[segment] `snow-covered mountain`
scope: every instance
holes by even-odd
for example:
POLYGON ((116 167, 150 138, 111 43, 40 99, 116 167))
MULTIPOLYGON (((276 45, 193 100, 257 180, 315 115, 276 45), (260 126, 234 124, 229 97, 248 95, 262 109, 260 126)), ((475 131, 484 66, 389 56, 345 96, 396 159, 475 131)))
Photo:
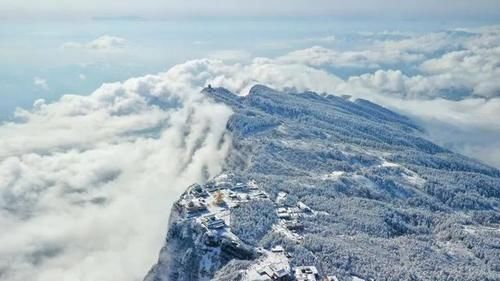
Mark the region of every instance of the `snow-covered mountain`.
POLYGON ((262 86, 254 86, 246 97, 237 96, 222 88, 206 88, 202 92, 216 101, 230 106, 234 112, 227 125, 233 142, 223 173, 203 184, 191 185, 172 208, 168 233, 158 261, 146 276, 145 281, 176 280, 307 280, 324 280, 425 280, 500 280, 500 171, 474 160, 452 152, 427 141, 420 127, 405 117, 365 100, 351 101, 347 98, 330 95, 322 96, 312 92, 298 93, 284 93, 262 86))

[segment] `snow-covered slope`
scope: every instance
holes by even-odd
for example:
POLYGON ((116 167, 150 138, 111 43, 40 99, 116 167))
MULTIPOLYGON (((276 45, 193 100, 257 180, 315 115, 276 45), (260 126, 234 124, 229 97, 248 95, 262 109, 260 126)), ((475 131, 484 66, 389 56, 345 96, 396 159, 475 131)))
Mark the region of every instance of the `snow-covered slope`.
POLYGON ((299 278, 301 266, 314 266, 318 271, 317 278, 335 277, 340 280, 500 280, 500 171, 442 148, 426 140, 421 129, 409 119, 365 100, 350 101, 337 96, 323 96, 313 93, 282 93, 263 86, 254 86, 246 97, 239 97, 222 88, 207 88, 202 92, 218 102, 228 104, 235 112, 226 126, 233 136, 233 145, 222 174, 202 185, 191 186, 172 209, 168 234, 157 263, 144 280, 264 280, 273 274, 299 278))

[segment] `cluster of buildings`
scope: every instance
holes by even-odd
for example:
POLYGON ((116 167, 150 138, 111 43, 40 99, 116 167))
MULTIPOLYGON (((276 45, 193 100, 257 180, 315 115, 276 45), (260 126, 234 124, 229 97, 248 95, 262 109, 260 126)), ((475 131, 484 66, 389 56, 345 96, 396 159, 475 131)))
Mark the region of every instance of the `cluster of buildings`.
POLYGON ((292 274, 286 267, 281 266, 274 265, 269 265, 262 268, 258 272, 265 278, 259 279, 252 279, 252 281, 316 281, 340 281, 336 276, 328 276, 322 277, 315 266, 302 266, 295 268, 292 274))
MULTIPOLYGON (((288 230, 293 231, 299 231, 304 229, 304 225, 300 220, 303 216, 308 215, 313 215, 313 212, 308 206, 301 202, 298 202, 296 207, 288 207, 281 205, 276 211, 277 215, 281 222, 288 230)), ((279 197, 277 200, 278 201, 279 197)))
MULTIPOLYGON (((175 205, 179 214, 190 221, 199 225, 202 230, 202 240, 205 245, 213 249, 219 248, 220 252, 235 258, 247 260, 256 259, 255 263, 246 272, 246 280, 257 281, 267 281, 271 280, 284 281, 321 281, 325 280, 332 281, 339 281, 334 277, 321 277, 315 266, 300 266, 292 269, 289 262, 290 254, 286 252, 282 246, 277 246, 269 250, 253 248, 241 242, 238 237, 231 232, 230 219, 231 208, 238 208, 240 203, 261 199, 269 199, 269 195, 252 182, 246 183, 236 181, 228 175, 223 175, 202 186, 197 184, 190 186, 180 199, 175 205)), ((305 216, 314 215, 315 212, 302 202, 293 205, 286 204, 287 194, 281 191, 276 198, 276 213, 280 221, 279 226, 282 231, 288 232, 300 238, 299 232, 305 227, 300 220, 305 216)))
POLYGON ((318 281, 320 280, 320 276, 318 271, 316 267, 314 266, 300 266, 295 268, 294 272, 295 278, 298 281, 318 281))
POLYGON ((261 267, 257 272, 264 278, 260 280, 270 280, 287 281, 291 280, 290 273, 289 269, 284 265, 277 263, 279 264, 272 264, 261 267))
POLYGON ((247 279, 253 281, 340 281, 334 276, 321 276, 318 270, 315 266, 300 266, 296 267, 293 271, 290 270, 290 266, 288 264, 277 262, 264 265, 257 269, 258 277, 253 276, 247 279))
POLYGON ((225 227, 226 225, 223 219, 219 218, 214 214, 208 214, 210 215, 206 215, 201 218, 202 224, 204 226, 208 229, 220 229, 225 227))
POLYGON ((258 188, 258 186, 252 183, 248 184, 235 180, 229 175, 223 175, 207 183, 202 186, 197 184, 191 185, 176 203, 177 214, 186 219, 199 226, 203 244, 208 247, 220 249, 221 253, 239 259, 253 259, 258 255, 253 247, 250 247, 241 242, 239 238, 231 232, 230 219, 231 209, 238 208, 240 203, 260 198, 268 198, 267 194, 258 188))
POLYGON ((253 281, 267 281, 271 280, 286 281, 293 280, 290 267, 289 262, 284 249, 280 245, 271 249, 270 251, 266 250, 261 250, 262 254, 255 264, 250 267, 246 272, 244 280, 253 281))
POLYGON ((186 203, 184 207, 185 207, 185 210, 188 215, 195 215, 195 214, 203 212, 207 210, 207 203, 205 199, 199 198, 194 198, 186 203))
POLYGON ((312 265, 304 266, 298 266, 292 269, 291 268, 288 260, 291 256, 286 252, 282 246, 276 246, 269 251, 265 251, 261 257, 246 273, 244 280, 253 281, 339 281, 336 276, 325 276, 321 275, 316 267, 312 265))

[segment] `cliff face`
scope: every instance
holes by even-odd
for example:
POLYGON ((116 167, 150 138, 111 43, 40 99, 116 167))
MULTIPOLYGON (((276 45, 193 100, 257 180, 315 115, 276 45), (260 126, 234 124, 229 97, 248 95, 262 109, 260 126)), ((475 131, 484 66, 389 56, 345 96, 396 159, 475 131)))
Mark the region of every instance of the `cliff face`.
POLYGON ((187 223, 182 223, 179 219, 177 210, 173 209, 169 220, 169 230, 165 244, 160 251, 158 262, 150 271, 144 280, 149 281, 185 280, 198 280, 198 276, 192 274, 196 272, 199 263, 200 255, 197 250, 195 239, 196 231, 187 223))
POLYGON ((204 184, 190 186, 172 209, 168 234, 157 264, 150 270, 145 280, 247 280, 294 279, 310 266, 317 271, 317 278, 329 276, 345 280, 500 280, 500 171, 442 148, 426 140, 418 126, 407 118, 365 100, 350 101, 336 96, 321 96, 314 93, 281 93, 263 86, 254 86, 247 97, 239 97, 223 89, 205 89, 204 93, 213 99, 231 106, 234 113, 226 126, 233 136, 233 145, 223 173, 204 184))

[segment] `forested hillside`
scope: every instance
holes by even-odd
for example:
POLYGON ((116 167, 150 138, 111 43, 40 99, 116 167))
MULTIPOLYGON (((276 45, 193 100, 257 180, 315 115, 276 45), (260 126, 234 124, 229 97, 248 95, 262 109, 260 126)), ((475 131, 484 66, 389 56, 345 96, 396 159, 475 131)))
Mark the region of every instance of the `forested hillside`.
MULTIPOLYGON (((262 196, 257 199, 241 200, 230 209, 230 233, 237 236, 239 242, 247 246, 265 250, 281 245, 289 255, 290 268, 306 265, 315 265, 322 276, 336 276, 340 281, 358 278, 369 280, 500 280, 500 171, 474 160, 449 151, 425 139, 425 132, 409 119, 365 100, 352 101, 336 96, 321 96, 315 93, 282 93, 263 86, 254 86, 246 97, 239 97, 222 88, 205 88, 204 93, 217 101, 231 106, 234 112, 227 125, 233 139, 232 149, 227 160, 225 175, 231 175, 233 180, 228 183, 252 183, 262 189, 262 196), (281 213, 280 208, 293 215, 291 220, 281 213)), ((217 264, 206 276, 220 280, 248 280, 252 262, 236 257, 217 258, 217 264)), ((174 218, 171 224, 186 226, 187 220, 174 218)), ((167 239, 166 250, 176 238, 172 235, 167 239)), ((162 262, 160 257, 160 263, 152 272, 159 272, 162 262)), ((194 280, 199 277, 179 278, 183 280, 194 280)), ((214 185, 215 180, 202 187, 214 185)), ((257 254, 251 261, 260 259, 257 254)), ((188 247, 198 247, 196 242, 188 247)))

